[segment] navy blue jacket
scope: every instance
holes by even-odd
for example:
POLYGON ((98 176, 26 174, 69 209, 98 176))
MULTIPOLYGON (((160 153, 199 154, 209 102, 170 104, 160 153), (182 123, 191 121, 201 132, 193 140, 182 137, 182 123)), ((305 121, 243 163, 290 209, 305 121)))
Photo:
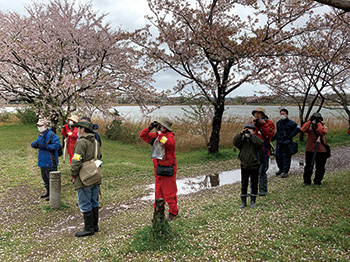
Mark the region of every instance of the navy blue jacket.
POLYGON ((277 131, 273 137, 272 137, 271 141, 275 141, 276 140, 277 145, 282 144, 288 144, 292 143, 293 139, 294 136, 301 132, 299 126, 293 121, 288 118, 284 120, 279 120, 277 123, 277 131))
POLYGON ((58 151, 61 147, 60 140, 58 136, 50 129, 47 129, 43 134, 39 134, 37 140, 31 143, 31 147, 36 148, 34 149, 39 149, 38 156, 38 166, 41 167, 57 167, 59 162, 58 161, 58 151))

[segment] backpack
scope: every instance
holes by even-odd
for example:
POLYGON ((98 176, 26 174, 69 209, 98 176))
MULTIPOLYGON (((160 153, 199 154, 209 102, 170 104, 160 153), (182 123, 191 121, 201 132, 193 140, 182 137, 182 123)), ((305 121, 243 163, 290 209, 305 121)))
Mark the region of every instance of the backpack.
MULTIPOLYGON (((58 152, 58 157, 62 156, 63 154, 62 146, 59 146, 61 147, 57 150, 58 152)), ((52 137, 54 137, 52 136, 56 134, 52 133, 51 133, 50 137, 47 143, 48 146, 50 142, 52 137)))

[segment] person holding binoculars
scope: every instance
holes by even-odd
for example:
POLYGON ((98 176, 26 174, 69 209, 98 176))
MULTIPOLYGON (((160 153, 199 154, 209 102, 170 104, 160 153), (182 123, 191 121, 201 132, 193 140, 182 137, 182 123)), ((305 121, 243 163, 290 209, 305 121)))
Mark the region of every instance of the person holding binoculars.
POLYGON ((306 148, 305 157, 305 164, 303 176, 304 182, 303 186, 311 185, 311 179, 313 172, 313 167, 315 163, 316 165, 314 184, 317 185, 321 185, 325 172, 326 159, 330 157, 330 149, 326 142, 325 137, 324 137, 327 133, 327 128, 324 124, 322 115, 316 111, 310 118, 301 128, 302 132, 307 134, 306 148))
POLYGON ((238 157, 241 163, 241 204, 240 208, 245 208, 247 204, 247 190, 249 181, 249 177, 251 181, 251 207, 256 208, 256 199, 258 192, 258 185, 259 171, 262 159, 262 154, 263 140, 256 135, 255 134, 255 125, 251 123, 247 123, 244 127, 242 131, 234 137, 233 144, 240 150, 239 157, 238 157))

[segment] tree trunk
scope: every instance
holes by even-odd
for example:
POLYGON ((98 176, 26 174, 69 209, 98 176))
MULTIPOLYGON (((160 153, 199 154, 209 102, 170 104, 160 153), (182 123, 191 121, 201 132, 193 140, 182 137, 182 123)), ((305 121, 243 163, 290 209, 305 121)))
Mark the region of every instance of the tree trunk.
POLYGON ((218 152, 219 148, 220 134, 221 127, 223 114, 224 110, 224 98, 223 100, 217 103, 214 108, 215 109, 214 118, 212 124, 212 130, 209 143, 208 144, 208 153, 214 153, 218 152))

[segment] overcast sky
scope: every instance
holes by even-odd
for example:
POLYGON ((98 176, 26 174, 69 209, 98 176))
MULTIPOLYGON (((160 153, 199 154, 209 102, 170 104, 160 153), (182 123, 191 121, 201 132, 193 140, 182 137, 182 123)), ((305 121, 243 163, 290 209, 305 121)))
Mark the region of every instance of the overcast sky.
MULTIPOLYGON (((95 10, 101 13, 108 13, 107 20, 111 22, 116 27, 121 27, 125 29, 131 30, 142 27, 148 22, 144 15, 151 14, 148 8, 147 0, 93 0, 92 3, 95 10)), ((161 90, 170 89, 175 85, 178 78, 178 75, 172 71, 158 73, 156 76, 156 88, 161 90)), ((29 5, 34 1, 30 0, 0 0, 0 10, 5 11, 13 11, 25 14, 25 10, 24 5, 29 5)), ((262 88, 260 87, 246 84, 232 92, 230 96, 242 96, 253 95, 255 91, 262 88)), ((78 0, 82 3, 89 2, 88 0, 78 0)), ((44 0, 35 0, 38 2, 47 2, 44 0)))

